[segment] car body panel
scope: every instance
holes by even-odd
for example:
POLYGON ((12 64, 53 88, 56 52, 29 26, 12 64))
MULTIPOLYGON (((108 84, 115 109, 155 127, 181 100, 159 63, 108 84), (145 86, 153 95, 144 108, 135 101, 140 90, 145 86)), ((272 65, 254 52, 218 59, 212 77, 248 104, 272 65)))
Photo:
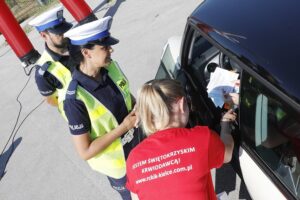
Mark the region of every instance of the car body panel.
POLYGON ((266 174, 262 172, 261 168, 256 164, 246 151, 242 148, 240 148, 240 154, 239 158, 242 172, 245 183, 250 194, 253 199, 256 200, 272 199, 273 200, 286 200, 286 199, 282 194, 278 188, 274 185, 270 179, 266 174), (257 189, 260 188, 260 190, 257 189))
POLYGON ((267 80, 278 87, 282 91, 299 103, 300 101, 300 80, 297 72, 300 54, 299 48, 300 42, 300 27, 298 21, 300 14, 299 10, 300 6, 300 1, 291 1, 287 2, 266 0, 262 1, 258 0, 246 1, 229 0, 225 1, 221 0, 206 0, 190 15, 190 20, 197 21, 197 26, 213 40, 221 45, 235 55, 242 61, 267 80), (290 51, 283 51, 288 48, 290 51), (288 38, 293 38, 293 40, 288 40, 288 38), (278 49, 283 49, 282 51, 278 51, 278 49))

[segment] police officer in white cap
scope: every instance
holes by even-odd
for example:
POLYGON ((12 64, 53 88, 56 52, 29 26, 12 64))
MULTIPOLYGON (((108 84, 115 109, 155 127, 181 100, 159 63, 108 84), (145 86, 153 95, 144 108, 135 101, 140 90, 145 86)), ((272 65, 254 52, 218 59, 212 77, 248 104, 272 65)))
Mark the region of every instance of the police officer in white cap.
POLYGON ((134 127, 137 119, 133 107, 134 102, 129 89, 129 82, 116 62, 111 59, 112 50, 111 45, 117 44, 118 40, 110 36, 109 28, 113 19, 109 16, 74 28, 64 34, 64 36, 69 38, 71 43, 70 50, 70 55, 78 64, 72 75, 72 80, 70 83, 64 103, 64 108, 69 124, 69 128, 77 151, 81 158, 87 161, 91 168, 107 176, 113 188, 119 192, 123 199, 131 199, 130 192, 125 188, 126 178, 126 166, 125 161, 130 151, 139 141, 139 134, 134 131, 134 127))
POLYGON ((72 25, 71 23, 66 22, 63 16, 63 5, 58 6, 38 16, 29 22, 30 25, 35 27, 45 42, 45 49, 41 57, 37 63, 35 77, 38 88, 41 94, 46 97, 47 102, 51 105, 58 106, 63 115, 63 109, 62 102, 65 97, 66 85, 70 82, 71 78, 71 72, 74 67, 74 64, 70 58, 68 50, 68 40, 63 37, 63 34, 67 31, 71 29, 72 25))

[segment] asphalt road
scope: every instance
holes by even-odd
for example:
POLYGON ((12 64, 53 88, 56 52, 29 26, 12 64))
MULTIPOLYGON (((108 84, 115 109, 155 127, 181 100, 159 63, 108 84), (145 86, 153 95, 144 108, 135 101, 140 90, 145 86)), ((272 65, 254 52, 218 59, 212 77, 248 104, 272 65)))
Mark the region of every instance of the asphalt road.
MULTIPOLYGON (((87 164, 78 157, 73 146, 67 126, 55 108, 46 105, 37 90, 33 76, 26 76, 18 59, 9 46, 0 45, 0 89, 1 94, 0 103, 1 110, 0 115, 0 148, 1 152, 0 163, 0 172, 3 176, 0 182, 0 200, 30 200, 41 199, 45 200, 56 199, 70 200, 93 199, 109 200, 120 199, 117 193, 111 189, 108 182, 104 176, 91 170, 87 164)), ((119 44, 114 47, 113 59, 117 60, 130 81, 132 93, 135 94, 137 90, 145 81, 153 79, 158 68, 163 46, 170 36, 181 35, 184 30, 186 19, 201 1, 195 0, 119 0, 112 4, 107 4, 101 1, 89 0, 86 1, 93 10, 98 18, 109 15, 114 17, 111 31, 112 35, 120 40, 119 44)), ((244 195, 244 188, 240 180, 232 170, 230 166, 225 166, 216 172, 216 191, 221 192, 225 190, 229 195, 229 199, 250 199, 244 195)), ((43 51, 44 45, 37 32, 33 30, 28 35, 31 42, 40 53, 43 51)), ((71 15, 65 10, 66 19, 75 23, 71 15)), ((4 40, 0 38, 1 45, 4 40)))

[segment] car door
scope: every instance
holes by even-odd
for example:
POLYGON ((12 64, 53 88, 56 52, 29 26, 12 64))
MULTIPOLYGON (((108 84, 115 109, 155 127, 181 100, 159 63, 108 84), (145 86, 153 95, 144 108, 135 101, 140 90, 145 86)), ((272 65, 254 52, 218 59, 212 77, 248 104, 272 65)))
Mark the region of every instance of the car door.
POLYGON ((211 73, 215 67, 225 66, 222 61, 224 57, 219 55, 224 55, 220 50, 205 38, 197 28, 190 24, 188 24, 183 38, 181 44, 181 52, 179 55, 179 48, 180 44, 179 37, 170 39, 164 48, 160 66, 156 75, 156 79, 163 78, 169 78, 176 79, 181 82, 184 87, 190 107, 190 120, 189 122, 190 126, 201 125, 205 125, 219 132, 220 128, 220 120, 223 109, 215 105, 211 98, 208 97, 207 88, 210 78, 211 73), (219 64, 221 60, 222 64, 219 64))
POLYGON ((240 120, 240 130, 242 137, 240 156, 240 164, 245 183, 253 199, 300 199, 300 167, 299 163, 300 155, 300 120, 299 107, 291 106, 289 98, 269 86, 264 81, 249 73, 244 71, 242 76, 241 87, 240 120))
MULTIPOLYGON (((211 72, 217 67, 221 67, 225 68, 226 63, 228 60, 220 50, 206 39, 197 28, 189 24, 186 28, 185 34, 181 46, 181 54, 179 55, 178 47, 180 42, 178 37, 176 40, 174 37, 170 39, 165 47, 161 62, 156 78, 169 78, 176 79, 181 82, 185 89, 190 110, 189 126, 202 125, 208 126, 218 132, 220 132, 220 120, 223 110, 215 105, 211 98, 208 97, 207 86, 210 80, 211 72)), ((239 129, 235 125, 233 133, 235 144, 234 153, 231 163, 237 173, 241 176, 238 155, 239 157, 239 129)))
MULTIPOLYGON (((181 72, 178 73, 177 80, 180 75, 184 77, 183 80, 187 79, 184 84, 189 85, 190 90, 186 92, 191 95, 192 102, 192 110, 194 114, 190 119, 201 125, 206 125, 218 132, 220 132, 220 120, 222 115, 227 109, 222 106, 218 106, 214 99, 208 94, 208 86, 212 78, 212 74, 217 68, 225 72, 237 74, 239 78, 242 74, 242 70, 233 59, 228 56, 219 47, 219 45, 215 45, 213 41, 210 41, 208 37, 195 26, 188 26, 186 32, 186 37, 183 43, 181 57, 181 72), (194 120, 193 118, 197 118, 199 120, 194 120)), ((232 159, 230 163, 238 175, 242 178, 240 167, 239 158, 240 135, 239 125, 239 116, 232 127, 233 129, 232 134, 235 144, 232 159)), ((238 114, 238 106, 233 106, 238 114)))
MULTIPOLYGON (((163 54, 161 59, 161 63, 155 78, 158 79, 165 78, 169 78, 176 79, 181 82, 184 87, 187 97, 190 109, 190 118, 189 125, 191 126, 200 125, 198 124, 207 125, 213 127, 219 119, 216 118, 217 115, 213 113, 218 111, 210 108, 210 104, 212 103, 207 96, 204 85, 201 82, 203 74, 202 69, 194 68, 191 71, 182 66, 180 61, 182 58, 179 54, 181 43, 183 41, 186 46, 187 52, 183 51, 183 55, 189 54, 190 50, 194 52, 194 58, 191 59, 196 59, 196 54, 201 54, 201 52, 197 52, 199 49, 196 50, 194 45, 199 43, 197 38, 201 36, 196 33, 194 29, 188 28, 189 30, 185 33, 185 38, 181 42, 181 37, 173 37, 169 39, 167 44, 165 45, 163 54), (195 77, 190 75, 194 70, 198 71, 195 77)), ((205 51, 213 47, 206 44, 203 47, 202 51, 205 51)))
POLYGON ((213 45, 204 38, 197 29, 196 27, 190 25, 186 27, 185 37, 183 40, 181 50, 181 55, 180 59, 181 63, 179 70, 177 73, 176 78, 179 81, 184 85, 186 93, 190 103, 190 107, 191 113, 190 122, 191 126, 198 125, 205 125, 219 132, 220 128, 219 123, 221 115, 221 109, 215 106, 212 100, 208 97, 207 88, 206 88, 210 78, 210 74, 209 67, 212 64, 218 65, 219 59, 219 55, 220 51, 213 45))

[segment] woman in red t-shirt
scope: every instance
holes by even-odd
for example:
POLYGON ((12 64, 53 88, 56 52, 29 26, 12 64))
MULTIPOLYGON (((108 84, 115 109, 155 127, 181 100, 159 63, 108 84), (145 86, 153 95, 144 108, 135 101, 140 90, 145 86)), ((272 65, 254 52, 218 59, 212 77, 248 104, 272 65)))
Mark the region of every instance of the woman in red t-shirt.
POLYGON ((155 80, 147 83, 139 90, 137 100, 137 108, 143 128, 148 137, 134 149, 131 152, 127 161, 127 182, 126 186, 132 193, 133 199, 150 200, 160 199, 185 200, 212 200, 216 199, 210 171, 211 169, 220 167, 231 160, 234 143, 231 134, 230 123, 235 120, 236 116, 234 112, 230 110, 222 117, 221 124, 221 136, 217 135, 216 133, 205 126, 197 126, 193 128, 185 128, 187 124, 189 116, 189 111, 184 92, 179 82, 172 80, 163 79, 165 80, 155 80))

